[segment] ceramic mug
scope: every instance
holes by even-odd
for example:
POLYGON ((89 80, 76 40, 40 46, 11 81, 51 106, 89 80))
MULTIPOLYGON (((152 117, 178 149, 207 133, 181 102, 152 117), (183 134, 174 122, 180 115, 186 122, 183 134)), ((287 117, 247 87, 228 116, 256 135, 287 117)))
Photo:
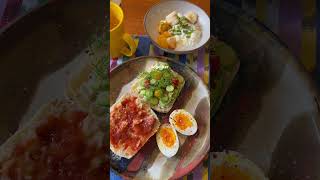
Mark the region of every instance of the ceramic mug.
POLYGON ((119 6, 115 3, 110 1, 110 54, 112 58, 114 58, 119 57, 123 55, 131 57, 135 52, 137 48, 137 45, 133 38, 128 34, 124 32, 124 14, 120 6, 119 6))

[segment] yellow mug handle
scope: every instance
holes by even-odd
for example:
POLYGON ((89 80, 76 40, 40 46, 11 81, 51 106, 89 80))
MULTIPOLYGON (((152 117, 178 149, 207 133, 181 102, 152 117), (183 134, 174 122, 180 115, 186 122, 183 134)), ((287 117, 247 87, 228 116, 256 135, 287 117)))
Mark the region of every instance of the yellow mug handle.
POLYGON ((130 48, 124 47, 122 48, 120 52, 124 55, 126 56, 130 56, 129 57, 133 55, 136 51, 137 47, 137 44, 132 37, 132 36, 126 33, 124 33, 122 37, 122 39, 126 42, 129 47, 130 48))

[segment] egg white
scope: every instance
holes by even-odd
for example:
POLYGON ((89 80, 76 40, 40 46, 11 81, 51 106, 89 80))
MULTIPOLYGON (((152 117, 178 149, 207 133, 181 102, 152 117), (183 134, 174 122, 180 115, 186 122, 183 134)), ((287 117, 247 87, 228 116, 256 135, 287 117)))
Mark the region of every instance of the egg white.
POLYGON ((157 144, 162 154, 169 158, 173 157, 177 152, 179 148, 179 141, 178 136, 173 126, 167 123, 166 124, 162 124, 159 129, 156 135, 156 138, 157 144), (171 147, 167 147, 162 140, 160 133, 162 128, 171 128, 173 130, 175 137, 175 142, 173 146, 171 147))
POLYGON ((197 129, 197 123, 194 117, 188 112, 183 109, 178 109, 176 110, 175 110, 170 114, 169 119, 170 124, 180 133, 184 135, 191 136, 189 135, 194 135, 197 131, 198 127, 197 129), (187 128, 183 130, 178 127, 175 123, 174 118, 176 114, 183 114, 187 115, 190 119, 192 123, 192 126, 187 128))

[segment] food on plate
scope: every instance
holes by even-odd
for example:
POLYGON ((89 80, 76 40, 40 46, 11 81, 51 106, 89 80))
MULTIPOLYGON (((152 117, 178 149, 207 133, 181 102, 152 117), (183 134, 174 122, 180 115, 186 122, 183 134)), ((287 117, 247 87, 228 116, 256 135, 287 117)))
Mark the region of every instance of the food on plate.
POLYGON ((157 144, 162 154, 169 158, 175 155, 177 152, 179 148, 179 141, 178 136, 173 126, 167 123, 161 125, 157 133, 156 138, 157 144))
POLYGON ((85 109, 89 109, 89 112, 97 116, 105 117, 107 112, 109 112, 109 95, 107 90, 109 82, 108 79, 108 72, 107 70, 108 66, 106 56, 104 58, 91 62, 82 68, 79 72, 74 74, 72 78, 70 79, 66 93, 68 97, 70 97, 81 105, 85 109))
POLYGON ((171 69, 169 65, 166 63, 159 62, 152 67, 150 71, 146 71, 140 74, 135 81, 132 86, 133 91, 139 94, 140 97, 145 101, 149 103, 152 108, 156 111, 160 112, 165 113, 169 112, 183 87, 185 83, 185 81, 183 77, 171 69))
POLYGON ((20 129, 1 146, 0 157, 0 179, 106 179, 108 176, 106 172, 108 171, 107 147, 106 128, 105 119, 94 119, 87 113, 80 110, 72 103, 61 101, 54 101, 42 107, 33 119, 20 129))
POLYGON ((157 131, 160 125, 160 123, 157 117, 148 104, 143 102, 136 94, 132 93, 128 93, 121 97, 110 109, 110 149, 117 155, 128 159, 132 158, 157 131))
POLYGON ((239 153, 232 151, 228 151, 224 152, 213 152, 213 158, 211 162, 212 162, 213 166, 212 165, 214 174, 213 172, 210 180, 226 180, 224 179, 233 180, 267 180, 267 179, 261 169, 257 167, 254 163, 249 160, 242 157, 239 153))
POLYGON ((175 110, 170 114, 169 121, 178 132, 184 135, 189 135, 187 136, 194 135, 197 131, 197 123, 193 116, 188 112, 183 109, 179 109, 175 110))
POLYGON ((158 29, 159 35, 157 39, 157 43, 158 43, 160 47, 168 49, 179 50, 185 50, 196 45, 200 41, 202 34, 201 26, 198 22, 198 14, 192 11, 190 11, 183 15, 175 11, 173 11, 164 18, 166 19, 159 22, 158 29))

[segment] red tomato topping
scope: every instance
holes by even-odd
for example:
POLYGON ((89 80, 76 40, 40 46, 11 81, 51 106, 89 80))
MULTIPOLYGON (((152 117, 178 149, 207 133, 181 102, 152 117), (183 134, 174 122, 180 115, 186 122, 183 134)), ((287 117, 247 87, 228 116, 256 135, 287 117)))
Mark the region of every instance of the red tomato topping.
POLYGON ((172 81, 173 84, 176 88, 179 84, 179 79, 173 78, 172 81))
POLYGON ((153 128, 156 121, 155 117, 149 113, 147 107, 144 105, 141 106, 137 104, 137 96, 129 96, 122 100, 121 104, 117 105, 113 109, 110 114, 110 141, 113 146, 117 148, 123 146, 126 148, 130 147, 134 151, 139 150, 147 140, 148 136, 151 132, 153 128))

